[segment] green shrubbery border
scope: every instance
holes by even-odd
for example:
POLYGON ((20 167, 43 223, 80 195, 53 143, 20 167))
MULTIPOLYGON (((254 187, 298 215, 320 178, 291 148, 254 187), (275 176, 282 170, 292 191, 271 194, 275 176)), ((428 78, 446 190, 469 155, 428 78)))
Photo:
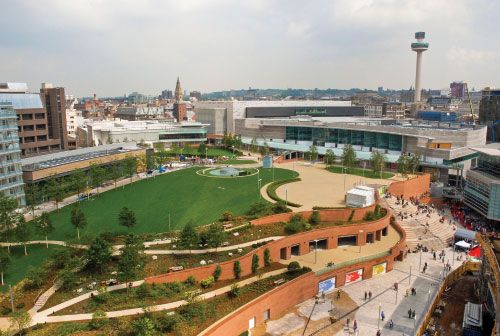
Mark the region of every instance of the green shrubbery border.
MULTIPOLYGON (((285 202, 285 200, 281 199, 276 192, 277 188, 284 184, 301 181, 301 179, 299 178, 291 178, 289 179, 288 179, 277 181, 270 183, 266 190, 269 197, 275 201, 280 202, 278 201, 285 202)), ((287 205, 293 207, 300 207, 303 205, 296 203, 294 203, 289 201, 288 200, 287 205)))

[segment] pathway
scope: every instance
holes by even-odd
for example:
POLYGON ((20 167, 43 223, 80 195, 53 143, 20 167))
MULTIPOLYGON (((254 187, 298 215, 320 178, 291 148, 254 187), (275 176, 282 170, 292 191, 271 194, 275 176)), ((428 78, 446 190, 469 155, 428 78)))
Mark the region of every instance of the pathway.
MULTIPOLYGON (((35 314, 32 318, 32 325, 40 323, 69 322, 69 321, 92 320, 92 313, 54 316, 48 316, 54 313, 89 298, 91 293, 98 294, 97 291, 93 291, 67 301, 58 305, 35 314)), ((242 280, 236 284, 241 287, 266 278, 284 273, 288 270, 284 269, 280 269, 242 280)), ((142 314, 145 312, 145 308, 136 308, 106 312, 106 317, 110 318, 142 314)), ((174 309, 187 303, 185 300, 181 300, 174 302, 146 307, 147 311, 161 311, 174 309)), ((229 292, 233 285, 228 285, 207 293, 200 294, 198 297, 204 300, 229 292)), ((120 285, 112 286, 108 288, 108 291, 126 288, 124 283, 120 285)), ((138 286, 144 282, 142 281, 135 282, 133 287, 138 286)))

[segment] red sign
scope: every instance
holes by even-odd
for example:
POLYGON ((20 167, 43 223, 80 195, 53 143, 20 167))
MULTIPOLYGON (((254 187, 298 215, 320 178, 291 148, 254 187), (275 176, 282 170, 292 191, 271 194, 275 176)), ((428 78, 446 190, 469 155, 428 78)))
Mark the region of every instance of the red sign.
POLYGON ((345 283, 346 285, 352 283, 357 282, 362 280, 363 269, 360 269, 359 270, 353 271, 346 274, 346 278, 345 283))

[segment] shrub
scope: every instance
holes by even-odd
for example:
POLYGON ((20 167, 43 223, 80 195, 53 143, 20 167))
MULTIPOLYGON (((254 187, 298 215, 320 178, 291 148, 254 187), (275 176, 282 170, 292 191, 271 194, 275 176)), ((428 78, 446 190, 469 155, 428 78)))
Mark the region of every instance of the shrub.
POLYGON ((287 269, 290 273, 295 272, 301 268, 299 263, 297 261, 293 261, 289 263, 287 269))
POLYGON ((354 215, 355 211, 353 210, 352 210, 350 215, 348 219, 348 222, 352 222, 354 215))
POLYGON ((381 207, 378 203, 375 207, 374 212, 377 217, 381 215, 381 207))
POLYGON ((232 221, 234 219, 234 215, 230 211, 227 211, 223 212, 221 216, 220 221, 225 221, 223 222, 232 221))
POLYGON ((259 268, 259 256, 256 254, 255 253, 252 257, 252 261, 251 266, 252 273, 256 273, 258 268, 259 268))
MULTIPOLYGON (((289 183, 296 182, 302 180, 299 178, 290 178, 292 179, 287 179, 274 182, 269 185, 266 190, 269 197, 274 200, 278 202, 280 201, 283 202, 285 201, 279 197, 276 192, 277 188, 282 185, 289 183)), ((287 201, 289 202, 285 203, 289 206, 294 207, 299 207, 302 205, 295 203, 287 201)))
POLYGON ((235 261, 233 265, 233 269, 234 275, 236 279, 239 279, 241 275, 241 266, 240 261, 235 261))
POLYGON ((213 275, 214 281, 218 281, 221 275, 222 271, 222 270, 220 265, 217 265, 214 271, 213 275))
POLYGON ((272 205, 271 209, 274 214, 283 213, 292 212, 292 210, 288 208, 285 202, 281 200, 282 201, 278 201, 272 205))
POLYGON ((206 289, 207 288, 211 287, 215 282, 214 276, 209 276, 209 277, 200 281, 200 283, 201 287, 206 289))
POLYGON ((94 330, 96 330, 101 328, 109 321, 105 318, 106 316, 105 312, 100 310, 96 310, 92 315, 92 320, 88 323, 89 329, 94 330))
POLYGON ((302 267, 302 272, 305 273, 311 272, 313 270, 309 267, 305 266, 302 267))
POLYGON ((291 218, 288 223, 285 224, 285 232, 289 234, 294 234, 306 230, 310 229, 310 225, 305 225, 307 224, 303 218, 300 214, 296 214, 291 217, 291 218))
POLYGON ((161 332, 166 333, 173 332, 175 327, 180 321, 180 319, 178 315, 171 315, 165 314, 155 319, 156 328, 160 330, 161 332))
POLYGON ((192 286, 196 285, 197 282, 194 276, 190 275, 185 281, 186 284, 192 286))
POLYGON ((313 225, 318 224, 320 221, 320 215, 319 211, 315 210, 311 213, 311 215, 309 219, 309 223, 313 225))
POLYGON ((270 251, 267 247, 264 251, 264 266, 270 266, 271 262, 270 251))
POLYGON ((25 287, 28 289, 36 289, 41 287, 44 283, 46 275, 45 271, 43 267, 35 268, 32 266, 30 266, 27 272, 26 276, 26 280, 25 287))
POLYGON ((228 296, 231 298, 235 298, 239 296, 241 292, 241 288, 237 285, 239 284, 233 284, 231 287, 230 291, 228 292, 228 296))
POLYGON ((175 281, 176 282, 166 283, 163 284, 164 290, 166 293, 166 295, 177 294, 183 291, 183 286, 181 282, 175 281))
POLYGON ((150 336, 155 335, 157 331, 156 328, 155 324, 153 322, 149 317, 144 316, 132 322, 133 331, 134 336, 150 336))

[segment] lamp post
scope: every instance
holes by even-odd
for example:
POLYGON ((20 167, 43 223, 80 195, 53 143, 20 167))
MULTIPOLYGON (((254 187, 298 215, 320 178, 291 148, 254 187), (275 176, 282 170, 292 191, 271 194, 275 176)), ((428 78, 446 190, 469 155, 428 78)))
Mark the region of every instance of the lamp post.
POLYGON ((317 261, 317 244, 318 240, 314 240, 315 244, 315 262, 314 262, 316 265, 317 261))
POLYGON ((285 204, 287 207, 287 199, 288 197, 287 196, 288 192, 287 194, 287 189, 285 189, 285 204))

